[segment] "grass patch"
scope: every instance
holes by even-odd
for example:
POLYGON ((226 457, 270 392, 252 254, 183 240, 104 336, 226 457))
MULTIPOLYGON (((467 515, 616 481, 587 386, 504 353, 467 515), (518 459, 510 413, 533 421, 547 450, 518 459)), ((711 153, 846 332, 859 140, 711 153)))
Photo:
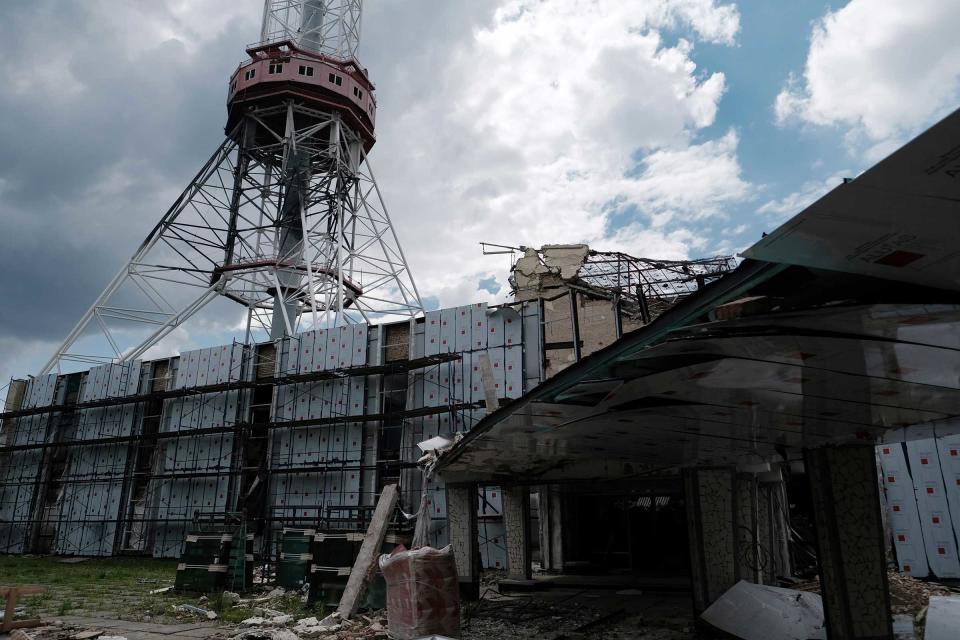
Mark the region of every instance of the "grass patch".
POLYGON ((29 615, 61 616, 82 612, 93 614, 99 612, 112 613, 125 619, 139 620, 156 613, 160 616, 169 606, 155 595, 149 595, 150 590, 172 584, 176 574, 176 561, 145 558, 96 558, 73 564, 59 562, 51 557, 0 556, 0 583, 7 585, 38 585, 47 587, 47 593, 22 598, 21 602, 29 615))
MULTIPOLYGON (((47 593, 23 598, 20 603, 25 607, 28 617, 54 618, 58 616, 79 615, 114 617, 126 620, 172 623, 206 619, 175 611, 175 605, 188 604, 214 610, 222 623, 237 623, 256 615, 253 609, 264 606, 301 618, 311 616, 322 618, 325 612, 321 604, 309 610, 301 600, 299 593, 292 593, 267 603, 253 603, 240 607, 224 606, 221 593, 205 595, 210 599, 200 604, 201 594, 167 592, 159 594, 149 594, 151 590, 174 585, 177 561, 146 558, 96 558, 73 564, 59 562, 53 557, 0 556, 0 585, 38 585, 47 587, 47 593)), ((244 598, 257 596, 245 593, 244 598)))

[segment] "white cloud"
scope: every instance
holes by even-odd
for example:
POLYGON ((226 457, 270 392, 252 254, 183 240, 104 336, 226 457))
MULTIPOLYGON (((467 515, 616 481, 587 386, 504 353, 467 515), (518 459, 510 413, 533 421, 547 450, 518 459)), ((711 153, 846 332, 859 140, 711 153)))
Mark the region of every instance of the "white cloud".
MULTIPOLYGON (((748 196, 751 187, 740 177, 736 132, 730 131, 713 140, 695 141, 698 131, 713 124, 725 86, 724 73, 699 70, 692 58, 694 43, 683 38, 670 43, 664 29, 681 28, 688 36, 731 45, 740 25, 735 7, 706 0, 675 2, 600 2, 508 0, 494 12, 488 24, 448 52, 445 65, 435 72, 421 97, 401 111, 389 108, 393 84, 380 82, 379 142, 371 156, 422 293, 438 295, 443 305, 464 303, 490 295, 478 289, 476 274, 489 272, 492 265, 476 245, 481 240, 513 245, 586 241, 601 249, 619 249, 635 254, 680 258, 703 247, 707 241, 684 226, 711 216, 722 216, 725 206, 748 196), (638 210, 641 219, 610 233, 605 206, 612 202, 638 210)), ((416 74, 398 73, 405 80, 416 74)))
POLYGON ((757 209, 758 213, 770 215, 772 220, 781 221, 799 213, 808 206, 834 188, 840 185, 844 178, 854 177, 849 172, 839 171, 822 181, 810 181, 803 184, 801 188, 781 198, 767 201, 757 209))
POLYGON ((802 78, 792 77, 776 99, 774 109, 779 122, 795 120, 816 125, 837 125, 845 129, 845 140, 853 151, 865 147, 870 160, 891 150, 910 135, 956 107, 960 93, 960 41, 956 36, 960 21, 960 4, 954 0, 913 0, 909 2, 891 2, 884 0, 853 0, 841 9, 829 12, 813 26, 809 52, 802 78))
MULTIPOLYGON (((655 257, 680 258, 709 250, 707 219, 723 220, 725 208, 749 196, 752 187, 741 178, 735 130, 707 136, 702 130, 713 125, 727 84, 723 72, 694 64, 695 47, 704 42, 733 46, 740 25, 737 8, 720 0, 472 0, 462 3, 379 0, 366 6, 362 58, 379 88, 379 141, 372 154, 374 167, 422 295, 447 305, 501 298, 478 288, 479 280, 493 273, 504 283, 506 266, 500 258, 481 255, 480 240, 514 245, 588 241, 596 247, 655 257), (611 202, 638 213, 611 231, 611 202)), ((29 252, 50 267, 5 290, 24 299, 45 282, 70 281, 69 291, 57 293, 71 325, 214 149, 223 126, 225 83, 245 44, 257 38, 262 1, 249 0, 88 1, 27 3, 3 24, 9 51, 24 48, 11 35, 38 34, 58 44, 53 52, 32 62, 31 74, 21 74, 15 55, 0 64, 0 77, 8 81, 8 127, 0 131, 7 149, 20 148, 1 184, 10 246, 45 241, 29 252), (14 208, 8 192, 42 193, 27 181, 29 161, 58 173, 57 190, 14 208), (13 133, 32 128, 31 145, 17 145, 13 133), (55 241, 36 230, 40 222, 60 232, 55 241)), ((0 342, 0 350, 16 372, 34 371, 70 326, 30 328, 9 322, 7 329, 20 340, 54 337, 13 352, 14 342, 0 342)), ((205 324, 211 310, 169 336, 157 353, 223 343, 238 328, 233 314, 220 325, 205 324)))

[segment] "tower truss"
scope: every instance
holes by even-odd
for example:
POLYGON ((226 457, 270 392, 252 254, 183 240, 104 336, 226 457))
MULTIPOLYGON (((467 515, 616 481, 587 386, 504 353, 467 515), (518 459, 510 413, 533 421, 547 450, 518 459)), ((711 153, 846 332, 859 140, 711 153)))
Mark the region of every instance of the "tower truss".
POLYGON ((302 49, 342 59, 355 58, 360 35, 362 0, 265 0, 264 16, 261 33, 261 42, 293 41, 302 49))
POLYGON ((372 83, 351 55, 358 35, 360 2, 267 2, 264 31, 282 4, 289 5, 286 15, 302 22, 297 39, 270 40, 248 48, 249 59, 231 77, 226 138, 124 266, 87 311, 41 371, 47 373, 68 361, 91 363, 135 360, 213 301, 226 298, 246 308, 246 340, 262 330, 271 340, 306 329, 421 315, 423 305, 366 155, 374 143, 375 102, 372 83), (310 31, 320 18, 336 11, 353 21, 355 31, 310 31), (305 34, 315 33, 309 49, 300 46, 305 34), (319 53, 326 45, 338 49, 319 53))

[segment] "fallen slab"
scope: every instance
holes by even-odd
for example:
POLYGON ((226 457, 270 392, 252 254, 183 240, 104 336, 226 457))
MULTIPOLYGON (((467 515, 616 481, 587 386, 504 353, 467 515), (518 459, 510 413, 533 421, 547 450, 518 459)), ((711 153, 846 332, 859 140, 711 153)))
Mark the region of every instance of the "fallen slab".
POLYGON ((926 616, 926 624, 924 636, 925 640, 953 640, 957 638, 958 630, 960 630, 960 596, 931 596, 926 616))
POLYGON ((822 601, 818 594, 740 581, 728 590, 701 614, 701 619, 714 628, 744 640, 827 640, 822 601))

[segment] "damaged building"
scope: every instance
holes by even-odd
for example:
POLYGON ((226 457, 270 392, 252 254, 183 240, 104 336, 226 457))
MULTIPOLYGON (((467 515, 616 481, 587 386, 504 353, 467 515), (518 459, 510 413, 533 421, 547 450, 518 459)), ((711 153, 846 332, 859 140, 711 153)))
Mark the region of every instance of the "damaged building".
POLYGON ((225 139, 36 376, 11 381, 0 418, 0 554, 178 558, 176 587, 212 593, 269 583, 338 599, 358 579, 347 609, 355 611, 377 555, 403 545, 454 558, 447 615, 458 626, 460 601, 481 598, 483 570, 494 570, 501 591, 580 586, 689 593, 699 620, 734 635, 747 619, 765 631, 784 607, 806 609, 799 637, 893 639, 889 568, 915 578, 960 579, 960 226, 960 111, 951 115, 863 174, 842 184, 736 257, 667 260, 596 250, 584 245, 485 246, 485 251, 513 255, 508 301, 426 310, 366 157, 375 144, 376 88, 357 58, 361 2, 267 0, 260 40, 229 78, 225 139), (216 301, 246 314, 243 340, 155 357, 171 332, 216 301), (819 596, 777 591, 817 576, 819 596))
MULTIPOLYGON (((171 358, 108 364, 69 374, 53 374, 11 382, 4 411, 0 460, 0 548, 3 553, 48 553, 93 556, 133 554, 178 558, 195 520, 242 512, 256 537, 257 558, 279 563, 282 533, 292 528, 363 531, 383 485, 401 482, 403 511, 416 513, 423 488, 418 462, 421 441, 467 432, 487 414, 491 388, 497 405, 511 402, 556 373, 608 345, 735 266, 731 258, 679 262, 655 261, 596 251, 579 245, 526 249, 513 268, 514 302, 495 307, 482 304, 432 311, 415 320, 379 325, 355 325, 307 332, 260 344, 233 344, 186 352, 171 358), (482 361, 489 362, 489 377, 483 374, 482 361)), ((484 567, 507 568, 502 492, 492 484, 478 489, 481 547, 484 567)), ((448 543, 445 488, 429 485, 430 543, 439 547, 448 543)), ((625 568, 639 561, 639 555, 628 560, 619 546, 606 552, 625 568)), ((544 566, 562 563, 556 550, 544 553, 544 566)), ((550 520, 550 505, 560 497, 544 498, 544 522, 550 520)), ((609 496, 609 504, 634 498, 623 492, 609 496)))
MULTIPOLYGON (((581 512, 553 496, 577 491, 576 487, 664 485, 647 493, 682 499, 688 566, 695 611, 741 637, 751 637, 742 624, 769 607, 785 609, 782 595, 745 590, 739 584, 790 585, 795 574, 817 572, 822 589, 821 633, 830 638, 892 638, 889 563, 893 557, 901 573, 926 578, 957 578, 960 406, 958 226, 954 209, 960 112, 956 112, 854 180, 848 180, 747 250, 739 267, 664 311, 659 317, 549 379, 521 399, 496 410, 438 458, 435 477, 445 483, 461 582, 475 591, 478 566, 473 562, 475 485, 496 482, 503 492, 510 576, 518 583, 530 582, 535 532, 529 525, 530 492, 538 493, 544 566, 568 567, 587 551, 602 556, 629 528, 608 513, 581 512), (577 540, 583 528, 594 538, 577 540)), ((783 637, 811 637, 813 628, 802 627, 783 637)))

